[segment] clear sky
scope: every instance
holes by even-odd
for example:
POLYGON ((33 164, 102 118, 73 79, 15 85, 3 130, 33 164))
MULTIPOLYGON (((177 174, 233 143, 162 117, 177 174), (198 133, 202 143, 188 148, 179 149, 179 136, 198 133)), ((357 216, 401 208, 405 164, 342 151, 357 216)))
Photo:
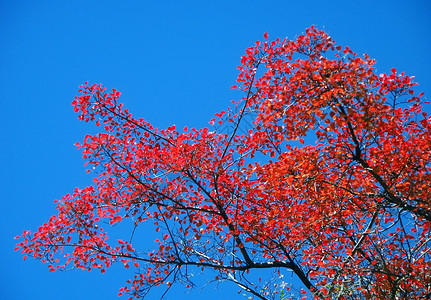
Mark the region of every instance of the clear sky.
MULTIPOLYGON (((3 213, 0 218, 0 299, 8 300, 13 299, 115 299, 119 288, 125 280, 133 276, 132 271, 114 267, 105 274, 77 271, 50 273, 46 265, 31 259, 24 261, 19 253, 13 252, 15 242, 12 238, 26 229, 34 230, 56 212, 53 200, 72 191, 75 186, 84 187, 91 184, 91 175, 86 175, 80 153, 72 144, 83 139, 86 133, 94 133, 94 128, 78 121, 70 104, 82 82, 102 83, 108 88, 115 88, 123 92, 122 100, 135 116, 143 117, 160 128, 171 125, 195 127, 207 126, 213 114, 229 106, 231 100, 241 96, 228 88, 236 82, 236 68, 244 51, 267 32, 270 38, 296 37, 313 24, 326 30, 338 43, 349 46, 358 53, 367 53, 377 60, 378 72, 388 72, 391 67, 415 76, 427 98, 431 98, 431 2, 424 0, 400 1, 396 0, 368 1, 288 1, 223 0, 215 1, 129 0, 77 1, 0 0, 0 58, 1 152, 2 164, 1 181, 3 213)), ((217 291, 213 286, 185 294, 180 287, 167 294, 167 299, 218 299, 223 296, 232 299, 245 299, 233 285, 222 285, 217 291)), ((158 299, 161 293, 155 292, 148 299, 158 299)))

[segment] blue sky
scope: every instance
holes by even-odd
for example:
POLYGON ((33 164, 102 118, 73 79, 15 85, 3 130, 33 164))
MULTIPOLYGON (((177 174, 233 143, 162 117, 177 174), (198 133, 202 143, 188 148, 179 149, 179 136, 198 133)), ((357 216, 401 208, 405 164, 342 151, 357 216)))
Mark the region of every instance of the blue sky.
MULTIPOLYGON (((427 1, 287 1, 186 1, 161 0, 157 1, 78 1, 53 1, 1 0, 0 5, 0 25, 1 147, 2 167, 1 178, 3 213, 0 219, 1 256, 0 265, 0 299, 116 299, 117 290, 132 274, 122 268, 113 267, 105 274, 78 271, 50 273, 46 265, 30 259, 23 261, 21 255, 13 251, 15 242, 12 238, 26 229, 35 230, 55 212, 53 200, 72 191, 75 186, 84 187, 91 184, 91 175, 86 174, 81 155, 73 145, 88 133, 94 133, 94 128, 78 121, 70 104, 80 85, 86 81, 103 84, 109 88, 116 88, 122 92, 122 100, 135 116, 143 117, 160 128, 171 125, 197 127, 206 126, 215 113, 225 108, 240 95, 228 88, 235 83, 239 61, 244 51, 267 32, 270 38, 294 37, 313 24, 326 30, 338 43, 349 46, 358 53, 367 53, 377 60, 378 72, 388 72, 392 66, 415 77, 420 89, 430 100, 431 88, 431 41, 431 4, 427 1)), ((234 285, 222 285, 217 291, 213 286, 186 294, 179 288, 167 294, 167 299, 217 299, 222 296, 234 299, 245 299, 234 285)), ((148 299, 158 299, 161 293, 155 292, 148 299)))

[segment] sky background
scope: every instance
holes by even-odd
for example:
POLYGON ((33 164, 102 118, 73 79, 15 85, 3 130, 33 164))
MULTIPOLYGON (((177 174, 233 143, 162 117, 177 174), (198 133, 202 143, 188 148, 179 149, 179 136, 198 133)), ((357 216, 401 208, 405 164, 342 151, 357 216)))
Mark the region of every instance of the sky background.
MULTIPOLYGON (((137 117, 143 117, 160 128, 172 125, 194 127, 206 126, 215 113, 229 106, 231 101, 242 96, 229 89, 238 74, 236 68, 244 51, 267 32, 270 38, 293 38, 313 24, 325 30, 341 45, 348 45, 358 53, 367 53, 377 60, 377 72, 387 72, 393 67, 415 77, 421 91, 430 99, 431 91, 431 2, 425 0, 399 1, 253 1, 168 1, 109 1, 52 1, 0 0, 0 47, 1 127, 0 152, 2 160, 1 184, 3 213, 0 217, 0 299, 117 299, 118 290, 133 273, 121 267, 110 268, 106 273, 75 271, 50 273, 46 265, 31 259, 23 261, 20 253, 13 251, 15 244, 13 237, 28 229, 34 231, 56 211, 53 201, 72 191, 76 186, 83 187, 91 184, 92 175, 86 174, 81 154, 72 144, 83 139, 86 133, 95 133, 94 128, 78 120, 72 109, 71 103, 80 85, 86 81, 104 84, 108 89, 115 88, 122 92, 121 102, 137 117)), ((185 295, 181 287, 168 293, 166 299, 218 299, 223 296, 232 299, 245 299, 231 283, 216 289, 212 286, 185 295)), ((148 299, 158 299, 162 292, 156 291, 148 299)))

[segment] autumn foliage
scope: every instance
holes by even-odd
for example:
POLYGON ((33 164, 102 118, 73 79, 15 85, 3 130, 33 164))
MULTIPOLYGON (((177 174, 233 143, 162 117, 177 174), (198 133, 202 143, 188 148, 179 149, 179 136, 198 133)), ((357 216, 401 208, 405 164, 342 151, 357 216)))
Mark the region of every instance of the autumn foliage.
POLYGON ((416 95, 412 78, 392 69, 389 74, 376 74, 375 61, 366 55, 359 56, 347 47, 340 47, 324 32, 312 27, 294 40, 263 41, 248 49, 242 58, 236 88, 244 92, 243 98, 215 116, 209 128, 180 130, 173 126, 162 130, 154 127, 143 119, 136 119, 118 101, 120 94, 116 89, 109 92, 100 85, 84 85, 72 104, 80 119, 100 126, 102 133, 87 136, 78 146, 95 176, 93 185, 67 195, 57 202, 58 215, 53 216, 34 233, 24 232, 17 247, 23 254, 46 261, 52 271, 69 267, 104 271, 114 263, 122 263, 127 268, 135 269, 135 275, 120 292, 135 298, 144 297, 150 288, 178 283, 193 288, 191 273, 203 268, 214 271, 207 273, 208 280, 232 281, 256 298, 265 299, 289 298, 344 299, 423 299, 431 295, 430 231, 431 227, 431 119, 423 110, 422 94, 416 95), (147 235, 145 230, 151 230, 158 236, 153 249, 137 249, 147 235), (273 277, 258 279, 252 269, 273 269, 273 277), (108 238, 119 225, 124 238, 120 240, 108 238), (295 280, 281 278, 287 272, 293 272, 295 280))

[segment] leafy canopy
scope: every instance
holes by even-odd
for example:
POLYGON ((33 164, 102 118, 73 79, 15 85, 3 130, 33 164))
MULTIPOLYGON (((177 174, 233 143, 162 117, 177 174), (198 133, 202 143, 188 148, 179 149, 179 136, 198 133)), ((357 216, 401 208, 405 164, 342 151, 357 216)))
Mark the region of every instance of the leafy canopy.
POLYGON ((232 281, 256 298, 264 299, 298 297, 350 299, 422 299, 431 293, 430 233, 431 217, 430 177, 431 119, 422 109, 422 94, 415 96, 413 79, 392 69, 390 73, 377 75, 374 67, 375 61, 366 55, 359 56, 347 47, 340 47, 324 32, 312 27, 294 40, 279 40, 258 42, 242 56, 237 88, 244 92, 244 97, 230 108, 215 115, 210 128, 178 130, 175 125, 163 130, 154 127, 143 119, 137 119, 117 101, 121 94, 115 90, 109 92, 100 85, 83 85, 73 105, 81 120, 99 125, 102 133, 87 136, 78 146, 94 174, 94 185, 79 189, 57 201, 58 214, 53 216, 34 233, 25 230, 17 247, 23 253, 48 263, 51 271, 73 267, 104 272, 114 263, 121 262, 125 268, 134 268, 136 274, 118 294, 128 293, 132 298, 142 297, 154 286, 180 283, 193 288, 191 274, 200 269, 211 269, 214 281, 232 281), (141 226, 158 234, 154 249, 137 249, 147 235, 141 226), (274 270, 273 278, 256 279, 248 273, 254 269, 274 270), (123 240, 108 239, 115 225, 122 223, 123 240), (292 271, 298 280, 286 283, 281 278, 286 269, 292 271))

